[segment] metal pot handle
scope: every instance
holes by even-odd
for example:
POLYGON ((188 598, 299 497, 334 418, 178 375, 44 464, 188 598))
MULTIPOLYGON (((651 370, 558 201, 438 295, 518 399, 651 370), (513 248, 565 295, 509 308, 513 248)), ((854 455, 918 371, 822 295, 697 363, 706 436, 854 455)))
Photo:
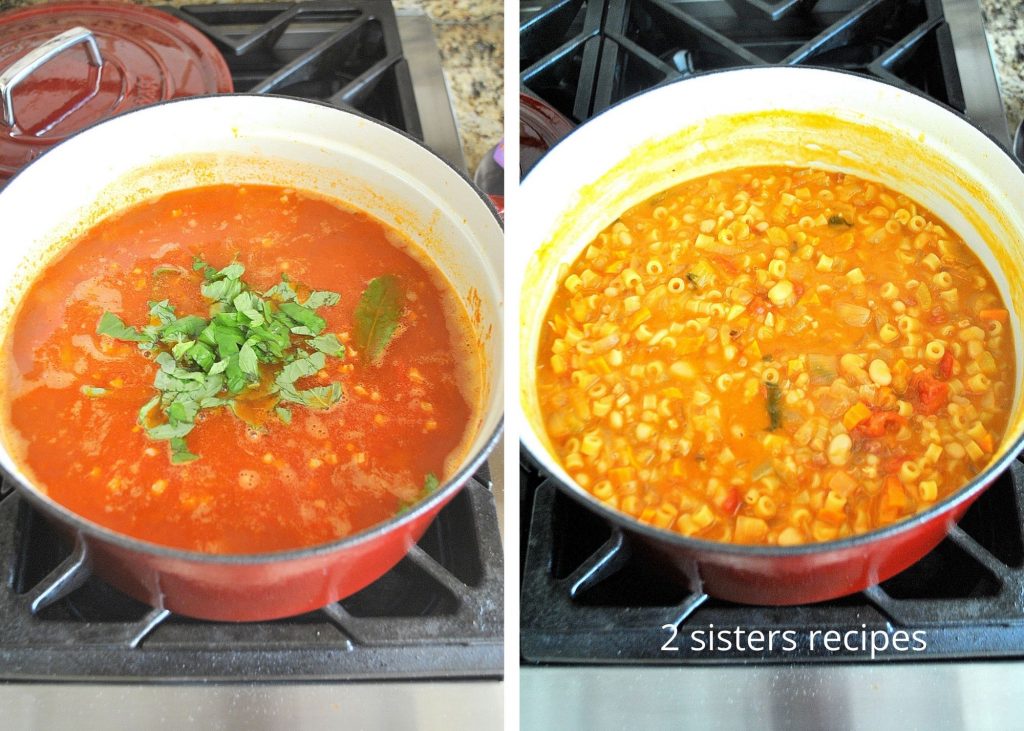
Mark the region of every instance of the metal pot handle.
POLYGON ((1017 129, 1014 138, 1012 146, 1012 151, 1017 160, 1024 163, 1024 120, 1022 120, 1017 129))
POLYGON ((79 26, 70 29, 41 44, 0 73, 0 101, 3 110, 2 119, 4 125, 11 128, 17 128, 13 100, 13 91, 17 85, 43 65, 66 50, 80 43, 85 43, 90 63, 97 68, 102 68, 103 60, 96 40, 90 29, 79 26))

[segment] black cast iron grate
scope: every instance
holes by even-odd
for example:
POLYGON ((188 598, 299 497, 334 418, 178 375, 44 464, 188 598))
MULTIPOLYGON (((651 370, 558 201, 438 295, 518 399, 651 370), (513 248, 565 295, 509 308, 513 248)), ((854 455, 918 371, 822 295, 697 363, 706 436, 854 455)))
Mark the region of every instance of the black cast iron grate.
POLYGON ((907 571, 863 592, 824 603, 791 607, 754 607, 716 600, 690 588, 686 579, 670 568, 653 562, 650 556, 635 557, 628 536, 558 490, 524 455, 520 460, 524 548, 521 595, 521 654, 529 662, 583 663, 661 662, 670 663, 721 663, 867 660, 860 638, 851 635, 848 648, 826 652, 819 634, 812 652, 809 634, 814 631, 865 632, 905 633, 924 632, 925 651, 879 652, 884 659, 911 660, 975 657, 1024 657, 1024 464, 1016 461, 977 501, 943 543, 907 571), (796 647, 788 652, 780 639, 774 651, 711 650, 707 643, 712 626, 716 632, 732 629, 791 632, 796 647), (679 631, 675 639, 662 625, 675 625, 679 631), (661 650, 667 641, 677 651, 661 650))
POLYGON ((262 3, 227 5, 161 6, 161 10, 176 15, 208 36, 225 57, 237 92, 280 94, 323 101, 336 106, 355 109, 422 139, 423 135, 407 63, 403 55, 396 17, 389 0, 327 0, 301 3, 262 3))
POLYGON ((51 527, 15 492, 0 492, 0 676, 2 680, 93 680, 171 681, 178 680, 257 681, 500 677, 502 673, 503 584, 501 547, 489 476, 485 468, 444 508, 421 540, 395 568, 359 593, 309 614, 270 622, 235 624, 193 620, 141 604, 91 575, 80 550, 64 544, 51 527))
POLYGON ((535 12, 526 12, 520 28, 521 85, 579 123, 619 101, 647 89, 699 72, 735 67, 773 64, 826 66, 861 73, 922 92, 963 112, 964 102, 951 36, 938 0, 608 0, 558 0, 535 12))

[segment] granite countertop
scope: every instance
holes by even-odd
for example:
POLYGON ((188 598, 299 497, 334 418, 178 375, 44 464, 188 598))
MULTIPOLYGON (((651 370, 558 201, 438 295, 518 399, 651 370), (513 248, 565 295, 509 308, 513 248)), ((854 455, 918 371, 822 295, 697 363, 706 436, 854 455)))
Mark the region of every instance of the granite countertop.
MULTIPOLYGON (((503 136, 503 3, 499 0, 392 0, 398 10, 420 10, 430 16, 457 119, 468 170, 472 174, 481 159, 503 136)), ((133 0, 146 5, 191 5, 218 2, 252 2, 261 0, 133 0)), ((0 10, 38 3, 46 0, 0 0, 0 10)))
POLYGON ((504 53, 503 30, 503 2, 499 0, 392 0, 396 9, 418 9, 426 12, 431 19, 442 59, 442 64, 452 97, 470 175, 483 157, 503 136, 503 61, 504 53))
POLYGON ((980 0, 984 16, 989 45, 992 49, 1011 136, 1024 116, 1024 10, 1018 0, 980 0))

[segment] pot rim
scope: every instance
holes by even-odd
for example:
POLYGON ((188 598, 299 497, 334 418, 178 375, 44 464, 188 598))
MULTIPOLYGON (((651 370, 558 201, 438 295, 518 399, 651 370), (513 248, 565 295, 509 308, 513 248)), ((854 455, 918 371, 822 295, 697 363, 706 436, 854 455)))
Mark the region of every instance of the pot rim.
MULTIPOLYGON (((691 551, 703 554, 717 553, 736 557, 765 559, 799 557, 855 550, 909 533, 974 499, 1017 459, 1024 446, 1024 428, 1009 443, 1002 457, 992 462, 959 489, 927 509, 889 525, 842 539, 788 546, 738 544, 690 537, 653 526, 607 506, 589 492, 549 471, 540 457, 520 437, 520 447, 529 454, 547 480, 552 480, 563 492, 623 529, 691 551)), ((794 66, 767 66, 720 69, 701 72, 654 87, 617 102, 577 127, 555 145, 554 150, 593 121, 647 94, 678 86, 690 80, 722 74, 759 73, 803 73, 807 70, 854 77, 859 80, 886 86, 919 98, 954 116, 979 132, 1014 163, 1020 172, 1024 175, 1024 162, 1015 157, 1006 146, 964 114, 944 103, 934 100, 917 90, 855 72, 812 65, 794 66)), ((538 176, 543 159, 525 177, 523 183, 538 176)), ((534 431, 522 411, 517 395, 516 407, 527 429, 534 431)), ((1024 376, 1020 371, 1022 363, 1018 363, 1018 381, 1024 376)))
MULTIPOLYGON (((334 541, 301 548, 259 553, 218 554, 182 549, 155 543, 123 534, 84 518, 43 493, 30 483, 0 465, 0 476, 17 488, 18 493, 35 506, 66 524, 70 524, 77 532, 123 549, 164 559, 214 565, 242 566, 301 560, 327 555, 373 541, 402 527, 416 522, 423 516, 441 507, 463 487, 494 449, 503 431, 504 419, 503 413, 483 446, 449 479, 434 492, 401 515, 396 515, 356 533, 334 541)), ((22 173, 71 140, 109 122, 172 104, 187 104, 210 99, 225 100, 236 97, 265 99, 324 107, 340 114, 348 114, 383 127, 418 145, 462 179, 484 204, 503 231, 505 226, 492 201, 470 180, 467 174, 429 148, 424 142, 402 130, 354 109, 342 109, 326 102, 276 94, 234 93, 215 93, 165 100, 133 109, 82 128, 47 150, 9 179, 7 185, 12 184, 22 173)))

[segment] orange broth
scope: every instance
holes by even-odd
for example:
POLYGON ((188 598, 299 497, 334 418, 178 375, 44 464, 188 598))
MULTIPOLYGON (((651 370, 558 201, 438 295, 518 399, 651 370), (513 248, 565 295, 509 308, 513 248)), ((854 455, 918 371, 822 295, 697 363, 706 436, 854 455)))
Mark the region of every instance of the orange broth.
POLYGON ((930 212, 898 192, 851 175, 807 169, 772 167, 731 170, 683 183, 623 213, 566 270, 547 315, 538 355, 537 388, 548 436, 559 460, 581 486, 614 508, 653 525, 691 536, 745 544, 791 545, 840 538, 876 529, 926 509, 963 486, 989 462, 1005 432, 1016 375, 1009 313, 989 272, 961 239, 930 212))
POLYGON ((100 222, 45 269, 23 297, 5 346, 6 414, 14 456, 42 491, 79 515, 118 532, 158 544, 213 553, 251 553, 300 548, 334 540, 367 529, 421 498, 427 473, 444 480, 465 452, 468 426, 477 407, 480 363, 465 311, 450 284, 412 244, 371 216, 319 198, 279 187, 219 185, 170 193, 140 204, 100 222), (191 270, 194 255, 220 269, 235 260, 245 265, 244 281, 262 293, 288 275, 302 298, 303 288, 340 292, 340 303, 317 310, 348 350, 344 359, 329 359, 323 371, 302 380, 307 388, 329 380, 342 383, 343 399, 326 411, 290 403, 291 424, 269 417, 253 428, 225 407, 202 410, 187 441, 200 460, 171 465, 166 441, 152 441, 137 422, 139 408, 154 395, 155 363, 132 343, 96 334, 98 318, 107 310, 134 326, 149 325, 149 301, 168 299, 180 315, 208 316, 210 302, 200 295, 201 273, 191 270), (401 323, 378 366, 366 363, 353 347, 354 309, 370 279, 394 274, 405 292, 401 323), (159 264, 188 272, 174 277, 153 273, 159 264), (100 398, 83 395, 82 386, 104 388, 100 398))

